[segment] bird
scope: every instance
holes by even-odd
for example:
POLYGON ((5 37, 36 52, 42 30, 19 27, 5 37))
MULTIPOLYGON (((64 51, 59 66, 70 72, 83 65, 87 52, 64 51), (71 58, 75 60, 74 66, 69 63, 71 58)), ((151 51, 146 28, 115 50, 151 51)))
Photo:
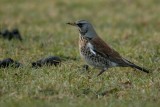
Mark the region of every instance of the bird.
POLYGON ((97 76, 101 75, 103 73, 109 69, 107 68, 118 67, 129 67, 137 69, 146 73, 149 73, 149 70, 146 69, 137 65, 123 57, 115 50, 112 48, 103 40, 101 38, 96 32, 93 26, 89 21, 85 20, 77 20, 79 21, 71 22, 66 23, 68 24, 77 27, 79 32, 79 49, 81 57, 87 62, 87 64, 92 66, 95 68, 99 69, 100 71, 97 76))
POLYGON ((38 68, 36 67, 42 67, 44 65, 51 66, 52 65, 56 66, 60 65, 61 61, 60 57, 56 56, 48 56, 50 57, 40 59, 35 62, 32 62, 32 67, 38 68))

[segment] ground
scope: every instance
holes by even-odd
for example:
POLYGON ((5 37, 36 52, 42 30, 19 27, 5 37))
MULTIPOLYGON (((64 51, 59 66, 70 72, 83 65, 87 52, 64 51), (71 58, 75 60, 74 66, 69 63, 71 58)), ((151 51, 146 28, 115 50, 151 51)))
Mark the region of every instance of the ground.
POLYGON ((148 107, 158 107, 160 104, 160 32, 160 0, 154 0, 99 0, 95 1, 91 0, 42 0, 0 0, 0 29, 8 28, 9 29, 18 28, 22 34, 23 42, 16 40, 12 40, 10 41, 0 38, 0 60, 9 57, 21 62, 25 66, 18 68, 11 68, 0 69, 0 103, 1 107, 19 107, 50 106, 61 107, 65 106, 74 107, 80 107, 84 106, 91 107, 103 106, 116 107, 134 107, 132 106, 141 107, 143 106, 148 107), (100 37, 109 44, 123 56, 133 62, 150 70, 150 74, 147 74, 131 68, 112 68, 99 77, 96 77, 99 71, 91 67, 89 71, 84 71, 81 66, 86 63, 80 58, 78 50, 78 32, 76 28, 67 25, 66 23, 70 21, 75 21, 80 19, 86 19, 92 23, 100 37), (31 67, 31 62, 35 61, 40 58, 49 56, 52 55, 59 56, 65 60, 62 62, 61 66, 55 67, 54 66, 48 67, 47 66, 36 69, 31 67))

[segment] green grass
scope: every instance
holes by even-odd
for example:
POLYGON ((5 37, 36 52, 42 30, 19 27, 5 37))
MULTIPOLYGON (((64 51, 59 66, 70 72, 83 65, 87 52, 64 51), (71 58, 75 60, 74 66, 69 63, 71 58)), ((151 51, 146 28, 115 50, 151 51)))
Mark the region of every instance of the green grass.
POLYGON ((100 0, 95 1, 91 0, 86 0, 82 2, 81 0, 27 0, 0 0, 0 28, 7 28, 12 29, 16 27, 20 30, 24 40, 22 43, 16 40, 9 41, 0 38, 0 60, 4 58, 10 57, 23 63, 24 67, 16 69, 17 68, 12 68, 0 69, 0 107, 17 107, 21 106, 28 107, 39 106, 37 107, 46 106, 54 106, 58 107, 67 106, 74 107, 79 106, 95 107, 100 106, 117 107, 143 107, 141 106, 150 107, 158 107, 160 104, 160 32, 160 1, 158 0, 106 0, 108 1, 100 0), (98 34, 123 56, 141 66, 144 66, 152 71, 149 75, 130 68, 114 68, 110 69, 105 73, 99 77, 95 77, 99 70, 91 68, 89 72, 83 71, 81 67, 85 62, 80 57, 78 50, 78 31, 74 28, 65 24, 66 22, 80 19, 86 19, 93 23, 98 34), (49 55, 53 55, 73 58, 77 60, 69 60, 62 62, 62 65, 58 67, 44 67, 37 69, 31 68, 31 62, 41 58, 49 56, 49 55))

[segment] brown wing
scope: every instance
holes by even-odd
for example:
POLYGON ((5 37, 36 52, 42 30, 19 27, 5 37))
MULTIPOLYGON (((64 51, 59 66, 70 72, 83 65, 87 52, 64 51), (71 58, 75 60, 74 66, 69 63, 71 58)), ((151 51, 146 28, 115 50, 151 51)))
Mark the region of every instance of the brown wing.
POLYGON ((122 66, 126 66, 126 63, 123 59, 118 52, 113 49, 107 44, 99 37, 98 36, 94 38, 89 42, 94 45, 94 50, 95 48, 94 52, 95 51, 107 58, 111 61, 116 63, 122 66))

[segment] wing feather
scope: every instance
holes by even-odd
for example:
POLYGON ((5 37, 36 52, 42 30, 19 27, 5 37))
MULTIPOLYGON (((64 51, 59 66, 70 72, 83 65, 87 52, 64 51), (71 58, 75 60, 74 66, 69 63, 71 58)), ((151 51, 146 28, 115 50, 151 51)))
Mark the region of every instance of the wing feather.
POLYGON ((92 43, 94 47, 94 51, 97 53, 98 53, 104 57, 105 57, 111 61, 112 62, 114 62, 118 64, 119 65, 123 66, 127 66, 128 65, 123 59, 119 53, 113 49, 107 44, 99 37, 98 36, 94 38, 90 41, 91 45, 92 43))

